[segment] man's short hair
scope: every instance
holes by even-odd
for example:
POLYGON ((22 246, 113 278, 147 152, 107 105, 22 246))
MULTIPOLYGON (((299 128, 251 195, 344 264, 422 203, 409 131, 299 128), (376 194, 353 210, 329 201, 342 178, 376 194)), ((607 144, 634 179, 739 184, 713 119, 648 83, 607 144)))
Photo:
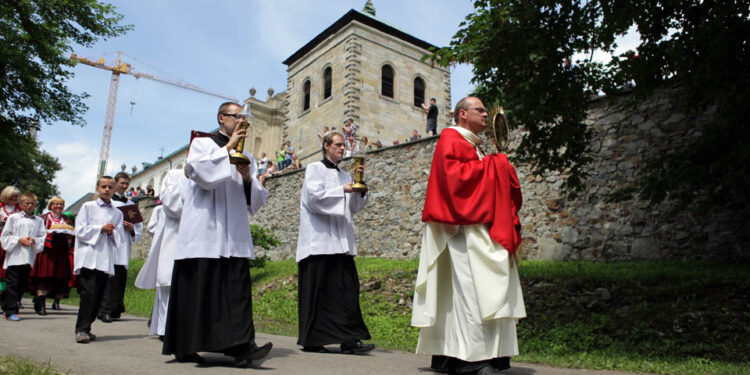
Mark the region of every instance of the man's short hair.
POLYGON ((25 199, 30 199, 36 201, 37 201, 37 197, 34 193, 28 192, 24 192, 24 193, 20 195, 20 199, 19 200, 21 201, 25 199))
POLYGON ((119 180, 124 178, 125 179, 130 180, 130 175, 125 172, 118 172, 114 177, 115 182, 118 182, 119 180))
POLYGON ((468 110, 469 108, 469 99, 474 98, 472 97, 465 97, 458 101, 458 102, 455 107, 454 112, 454 120, 457 125, 459 121, 459 116, 460 110, 468 110))
POLYGON ((435 98, 431 98, 430 101, 435 101, 436 103, 436 99, 435 98))
POLYGON ((236 106, 241 107, 238 103, 234 102, 223 102, 219 107, 217 114, 217 121, 221 126, 221 122, 219 122, 218 117, 219 114, 221 114, 225 113, 226 110, 232 106, 236 106))
POLYGON ((332 131, 324 136, 323 135, 322 144, 322 150, 325 157, 325 146, 329 145, 333 143, 333 137, 338 136, 344 139, 344 137, 341 133, 333 131, 332 131))
POLYGON ((113 177, 107 175, 103 175, 98 178, 96 183, 96 187, 99 187, 101 180, 106 180, 104 179, 115 181, 113 177))

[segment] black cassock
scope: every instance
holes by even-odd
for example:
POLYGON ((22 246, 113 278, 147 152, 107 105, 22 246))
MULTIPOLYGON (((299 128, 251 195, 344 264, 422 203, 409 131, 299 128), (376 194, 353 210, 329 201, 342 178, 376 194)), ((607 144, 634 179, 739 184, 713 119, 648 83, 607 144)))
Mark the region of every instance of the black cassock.
POLYGON ((335 254, 333 255, 311 255, 299 262, 298 269, 299 298, 298 302, 299 334, 298 344, 304 346, 318 346, 370 339, 370 334, 363 320, 359 302, 359 281, 354 257, 346 254, 335 254))
MULTIPOLYGON (((235 257, 223 258, 190 258, 176 260, 173 270, 163 349, 162 353, 166 355, 173 354, 180 357, 199 352, 217 352, 232 356, 240 356, 249 349, 256 347, 252 310, 252 293, 248 259, 235 257)), ((219 133, 211 137, 220 148, 227 144, 229 138, 219 133)), ((250 201, 250 183, 245 184, 245 194, 248 205, 250 201)))

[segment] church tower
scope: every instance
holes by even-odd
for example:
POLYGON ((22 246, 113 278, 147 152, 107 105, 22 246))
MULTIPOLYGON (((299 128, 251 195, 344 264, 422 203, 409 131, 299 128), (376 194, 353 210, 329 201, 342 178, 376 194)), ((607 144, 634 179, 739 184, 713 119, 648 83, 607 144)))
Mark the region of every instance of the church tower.
POLYGON ((420 60, 434 46, 376 18, 373 3, 368 0, 362 12, 352 9, 284 61, 288 68, 287 88, 286 119, 282 132, 283 140, 291 141, 301 159, 312 157, 308 162, 319 158, 320 143, 317 136, 325 125, 341 132, 345 121, 350 118, 359 126, 358 136, 366 136, 373 142, 380 140, 387 146, 395 140, 404 141, 415 128, 421 133, 425 133, 426 116, 420 103, 429 103, 430 98, 436 98, 439 109, 438 130, 450 125, 450 71, 446 68, 431 65, 420 60))

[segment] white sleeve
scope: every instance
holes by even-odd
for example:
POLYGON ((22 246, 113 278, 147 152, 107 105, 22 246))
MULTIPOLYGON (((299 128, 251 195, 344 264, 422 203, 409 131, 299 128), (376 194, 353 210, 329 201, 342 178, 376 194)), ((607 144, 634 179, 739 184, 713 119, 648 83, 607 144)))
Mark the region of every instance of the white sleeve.
POLYGON ((171 170, 167 175, 161 187, 160 199, 162 202, 162 209, 164 214, 169 217, 174 219, 178 219, 181 217, 183 205, 183 200, 181 194, 181 186, 180 181, 183 177, 179 175, 175 175, 171 170))
POLYGON ((209 190, 213 190, 220 184, 232 178, 231 168, 232 166, 229 161, 229 154, 226 148, 220 148, 211 138, 199 138, 194 139, 189 149, 185 170, 187 175, 191 180, 196 182, 202 189, 209 190))
POLYGON ((319 168, 311 164, 306 171, 302 189, 301 197, 302 205, 309 211, 313 213, 334 216, 345 216, 346 202, 346 198, 343 185, 330 187, 325 186, 325 181, 319 173, 319 168))
POLYGON ((147 227, 147 231, 153 235, 156 229, 159 224, 159 221, 162 219, 161 216, 163 213, 163 206, 158 206, 152 211, 152 215, 148 223, 147 227))
POLYGON ((15 227, 15 216, 10 216, 7 220, 4 227, 2 234, 0 236, 0 244, 4 250, 8 252, 12 252, 16 247, 19 243, 21 236, 19 236, 14 233, 15 227))
POLYGON ((133 224, 133 230, 134 234, 128 233, 129 235, 129 239, 131 243, 135 243, 135 242, 139 241, 142 236, 143 232, 143 223, 135 223, 137 224, 133 224))
POLYGON ((81 209, 76 218, 76 225, 75 230, 77 239, 84 243, 92 246, 96 244, 101 234, 102 224, 95 225, 93 224, 89 224, 89 206, 84 205, 81 209))
POLYGON ((47 236, 46 226, 44 222, 41 218, 37 218, 36 223, 37 221, 36 232, 33 236, 35 242, 32 248, 34 253, 38 254, 44 250, 45 241, 47 236))
MULTIPOLYGON (((111 235, 113 241, 115 245, 115 247, 119 247, 123 242, 125 240, 121 238, 119 230, 114 230, 111 235)), ((123 215, 122 214, 118 215, 117 214, 114 224, 115 228, 122 228, 123 222, 123 215)))
POLYGON ((349 208, 352 214, 354 214, 362 210, 367 205, 369 198, 369 192, 366 192, 363 197, 363 194, 359 192, 354 192, 350 193, 349 208))

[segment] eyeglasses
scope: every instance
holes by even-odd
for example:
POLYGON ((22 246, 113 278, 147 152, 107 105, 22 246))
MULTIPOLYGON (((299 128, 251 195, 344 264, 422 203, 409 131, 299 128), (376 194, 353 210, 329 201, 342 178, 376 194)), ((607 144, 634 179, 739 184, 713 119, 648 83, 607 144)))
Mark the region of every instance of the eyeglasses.
POLYGON ((469 108, 469 110, 475 110, 481 114, 487 113, 487 110, 485 108, 477 107, 475 108, 469 108))
POLYGON ((245 115, 241 113, 234 114, 226 113, 222 113, 223 116, 227 116, 232 117, 236 119, 244 119, 245 117, 245 115))

